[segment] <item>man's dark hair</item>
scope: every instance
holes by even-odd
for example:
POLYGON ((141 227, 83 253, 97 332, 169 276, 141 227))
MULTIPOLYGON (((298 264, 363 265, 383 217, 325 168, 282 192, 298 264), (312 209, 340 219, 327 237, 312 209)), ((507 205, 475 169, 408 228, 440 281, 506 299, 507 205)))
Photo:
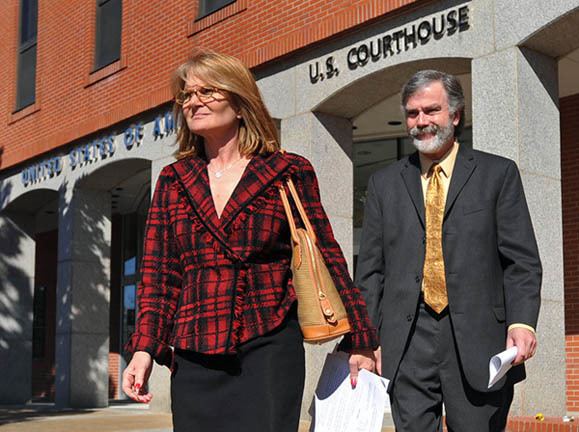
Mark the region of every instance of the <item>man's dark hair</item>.
POLYGON ((440 81, 447 94, 450 114, 454 115, 459 112, 460 118, 459 124, 455 128, 454 137, 459 137, 464 126, 465 114, 465 101, 462 87, 458 79, 453 75, 435 70, 423 70, 415 73, 402 88, 402 109, 404 113, 407 101, 414 94, 433 82, 440 81))

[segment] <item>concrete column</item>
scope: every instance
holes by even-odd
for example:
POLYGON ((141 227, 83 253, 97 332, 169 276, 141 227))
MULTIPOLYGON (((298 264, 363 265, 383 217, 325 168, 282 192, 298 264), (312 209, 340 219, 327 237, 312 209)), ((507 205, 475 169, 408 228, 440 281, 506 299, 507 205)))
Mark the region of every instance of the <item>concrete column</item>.
POLYGON ((111 203, 109 192, 75 188, 73 184, 66 184, 61 188, 59 210, 58 276, 56 315, 56 404, 60 407, 104 407, 108 405, 108 374, 110 283, 111 203))
POLYGON ((565 387, 564 293, 561 202, 560 144, 557 77, 557 63, 555 59, 524 48, 513 47, 481 58, 474 59, 472 63, 473 119, 473 148, 505 156, 514 160, 520 169, 538 243, 544 270, 541 311, 537 330, 539 345, 537 355, 527 365, 528 379, 517 386, 512 415, 532 415, 539 411, 549 415, 561 415, 565 413, 565 387))
POLYGON ((30 215, 1 213, 0 218, 0 361, 2 378, 0 382, 0 404, 20 404, 29 401, 31 396, 33 295, 34 291, 35 251, 35 242, 33 238, 33 221, 30 215))
MULTIPOLYGON (((170 378, 170 370, 166 367, 155 364, 149 380, 149 389, 154 396, 150 404, 150 410, 156 412, 171 412, 170 378)), ((160 172, 164 166, 174 161, 174 157, 170 157, 152 161, 151 166, 151 198, 153 195, 155 186, 160 172)))
MULTIPOLYGON (((297 153, 309 159, 316 171, 320 187, 323 205, 329 217, 336 238, 343 250, 351 273, 353 269, 353 186, 352 139, 352 125, 350 120, 326 114, 307 112, 281 121, 281 135, 282 147, 291 152, 297 153)), ((304 396, 302 403, 302 419, 308 420, 316 385, 327 353, 333 350, 335 343, 328 343, 323 345, 306 345, 306 382, 304 396)))
MULTIPOLYGON (((331 219, 332 225, 341 218, 348 220, 348 224, 352 225, 353 211, 353 197, 352 124, 350 120, 323 113, 313 113, 309 112, 281 120, 281 135, 282 147, 290 152, 294 152, 308 158, 314 167, 319 181, 323 205, 331 219)), ((352 229, 350 225, 343 233, 343 238, 339 239, 347 259, 351 261, 352 249, 352 229)))

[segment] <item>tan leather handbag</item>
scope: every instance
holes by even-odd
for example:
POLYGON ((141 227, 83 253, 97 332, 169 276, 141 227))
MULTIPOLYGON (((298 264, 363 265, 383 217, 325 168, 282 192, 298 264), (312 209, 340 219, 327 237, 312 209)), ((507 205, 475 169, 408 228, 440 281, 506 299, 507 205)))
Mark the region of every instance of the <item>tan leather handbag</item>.
POLYGON ((324 343, 351 331, 346 312, 342 301, 316 243, 316 236, 304 209, 292 180, 288 178, 287 185, 305 228, 297 228, 285 188, 280 186, 280 194, 290 227, 293 250, 291 264, 293 276, 293 284, 298 300, 298 319, 305 342, 316 343, 324 343))

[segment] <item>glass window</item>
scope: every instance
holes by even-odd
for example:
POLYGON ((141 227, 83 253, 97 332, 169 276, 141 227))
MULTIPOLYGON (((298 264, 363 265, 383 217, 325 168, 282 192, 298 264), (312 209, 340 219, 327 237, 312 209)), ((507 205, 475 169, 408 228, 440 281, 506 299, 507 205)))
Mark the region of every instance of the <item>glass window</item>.
POLYGON ((134 275, 136 272, 136 257, 134 256, 127 259, 125 260, 124 265, 124 274, 125 276, 134 275))
POLYGON ((369 178, 374 172, 394 162, 402 157, 399 150, 401 140, 397 138, 391 139, 384 139, 356 142, 354 145, 354 227, 358 228, 362 226, 363 212, 369 178))
POLYGON ((129 284, 124 286, 123 287, 123 294, 122 317, 122 332, 121 339, 123 346, 125 345, 135 330, 136 310, 136 284, 129 284))
POLYGON ((230 4, 235 2, 235 0, 200 0, 199 5, 199 13, 198 18, 202 18, 230 4))
MULTIPOLYGON (((143 240, 147 214, 150 198, 149 194, 145 194, 135 212, 121 216, 122 220, 122 257, 121 294, 122 302, 120 334, 121 346, 124 346, 134 331, 135 327, 136 316, 138 312, 137 308, 136 295, 139 278, 139 265, 142 258, 143 240)), ((125 358, 122 360, 126 363, 131 357, 124 353, 125 358)))
POLYGON ((136 271, 138 248, 137 216, 135 212, 124 216, 123 217, 123 277, 135 276, 136 271))
POLYGON ((469 127, 464 127, 460 136, 458 139, 459 142, 466 147, 472 149, 473 147, 472 130, 472 126, 467 126, 469 127))
POLYGON ((37 0, 21 0, 20 4, 19 41, 17 65, 17 84, 16 111, 33 104, 35 100, 36 64, 37 30, 38 6, 37 0))
POLYGON ((35 40, 37 36, 37 21, 38 7, 37 0, 21 0, 20 30, 20 44, 22 45, 35 40))
POLYGON ((122 0, 97 0, 96 27, 95 60, 94 70, 98 70, 120 59, 121 43, 122 11, 122 0))
POLYGON ((44 286, 37 286, 34 291, 33 306, 33 326, 32 349, 32 354, 33 358, 43 358, 45 353, 46 335, 46 324, 47 326, 46 311, 47 302, 46 299, 46 290, 44 286))

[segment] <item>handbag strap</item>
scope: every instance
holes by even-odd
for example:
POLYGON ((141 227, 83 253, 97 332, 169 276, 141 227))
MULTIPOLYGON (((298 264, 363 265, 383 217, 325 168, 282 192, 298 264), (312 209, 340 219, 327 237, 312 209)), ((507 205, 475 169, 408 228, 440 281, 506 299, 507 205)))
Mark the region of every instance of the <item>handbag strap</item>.
MULTIPOLYGON (((288 178, 286 182, 287 185, 293 200, 307 232, 314 242, 317 243, 316 237, 315 233, 299 197, 299 195, 291 178, 288 178)), ((280 194, 289 223, 291 235, 294 242, 298 242, 297 233, 297 229, 287 194, 283 185, 280 188, 280 194)))
MULTIPOLYGON (((318 303, 325 318, 329 323, 333 324, 337 322, 335 315, 335 309, 332 303, 329 299, 323 283, 313 285, 317 289, 318 303)), ((316 236, 302 204, 294 184, 290 177, 286 183, 287 183, 289 190, 304 224, 308 236, 316 245, 316 236)), ((280 191, 280 194, 289 223, 292 239, 294 243, 299 244, 296 225, 285 188, 284 188, 283 184, 279 187, 280 191)), ((318 269, 318 277, 319 275, 319 267, 318 269)))

